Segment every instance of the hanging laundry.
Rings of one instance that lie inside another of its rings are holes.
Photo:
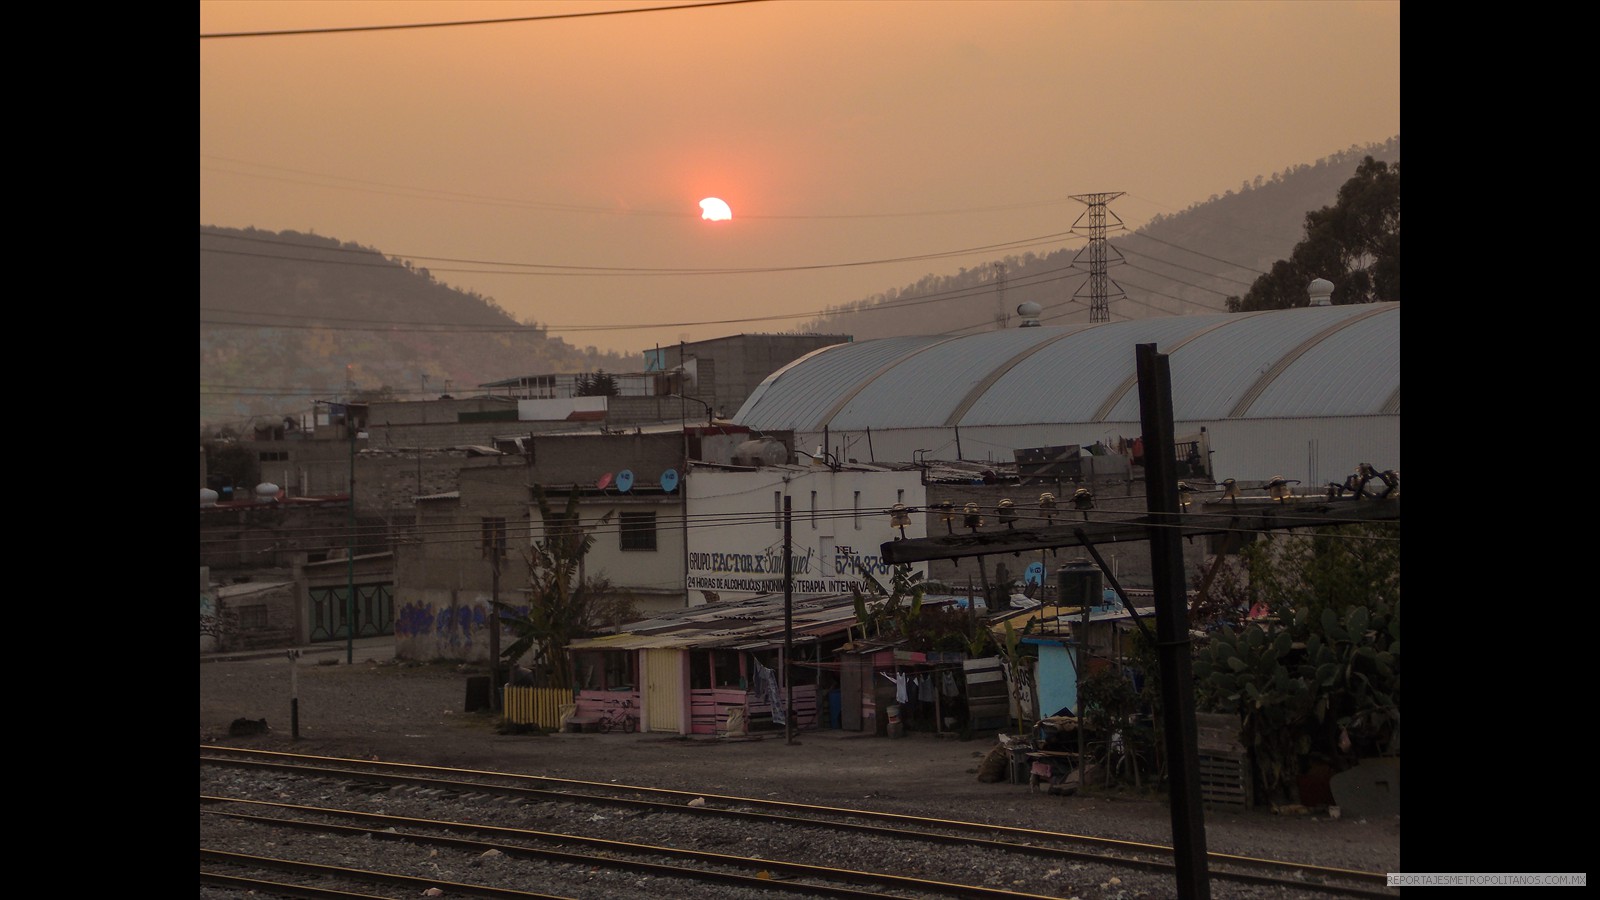
[[[784,708],[782,695],[779,690],[775,671],[766,667],[758,660],[752,657],[756,670],[757,694],[765,699],[770,704],[772,722],[776,725],[786,725],[786,712]]]

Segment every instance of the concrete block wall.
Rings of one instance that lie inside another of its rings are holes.
[[[359,509],[375,511],[413,509],[415,498],[459,489],[459,474],[466,454],[457,452],[424,450],[411,453],[365,454],[358,458],[356,468],[356,501]]]

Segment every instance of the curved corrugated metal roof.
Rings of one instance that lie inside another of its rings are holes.
[[[901,337],[844,344],[815,351],[769,376],[733,418],[736,423],[760,430],[801,430],[1004,425],[1139,420],[1135,345],[1152,344],[1169,359],[1175,419],[1187,421],[1315,416],[1394,414],[1399,412],[1399,303],[1384,303],[1146,319],[1105,324],[1022,328],[958,337]]]

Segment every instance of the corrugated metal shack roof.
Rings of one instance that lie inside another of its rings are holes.
[[[705,649],[733,649],[748,650],[768,648],[784,643],[784,601],[782,595],[768,595],[742,600],[732,600],[694,606],[623,626],[617,634],[573,640],[572,650]],[[794,598],[792,610],[793,640],[799,644],[846,632],[856,621],[853,598],[849,593],[819,597]],[[924,597],[924,607],[943,605],[955,601],[954,597]]]
[[[1175,418],[1183,421],[1399,413],[1400,308],[1397,302],[1225,314],[1164,317],[1091,325],[1048,326],[953,337],[899,337],[837,345],[805,355],[766,378],[732,420],[759,430],[885,429],[900,427],[1011,425],[1139,420],[1135,345],[1152,343],[1169,358]]]

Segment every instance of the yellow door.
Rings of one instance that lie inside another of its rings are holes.
[[[643,697],[647,719],[646,731],[663,733],[683,733],[683,716],[682,708],[685,694],[685,680],[683,676],[683,662],[687,654],[668,649],[649,649],[644,651],[645,688]]]

